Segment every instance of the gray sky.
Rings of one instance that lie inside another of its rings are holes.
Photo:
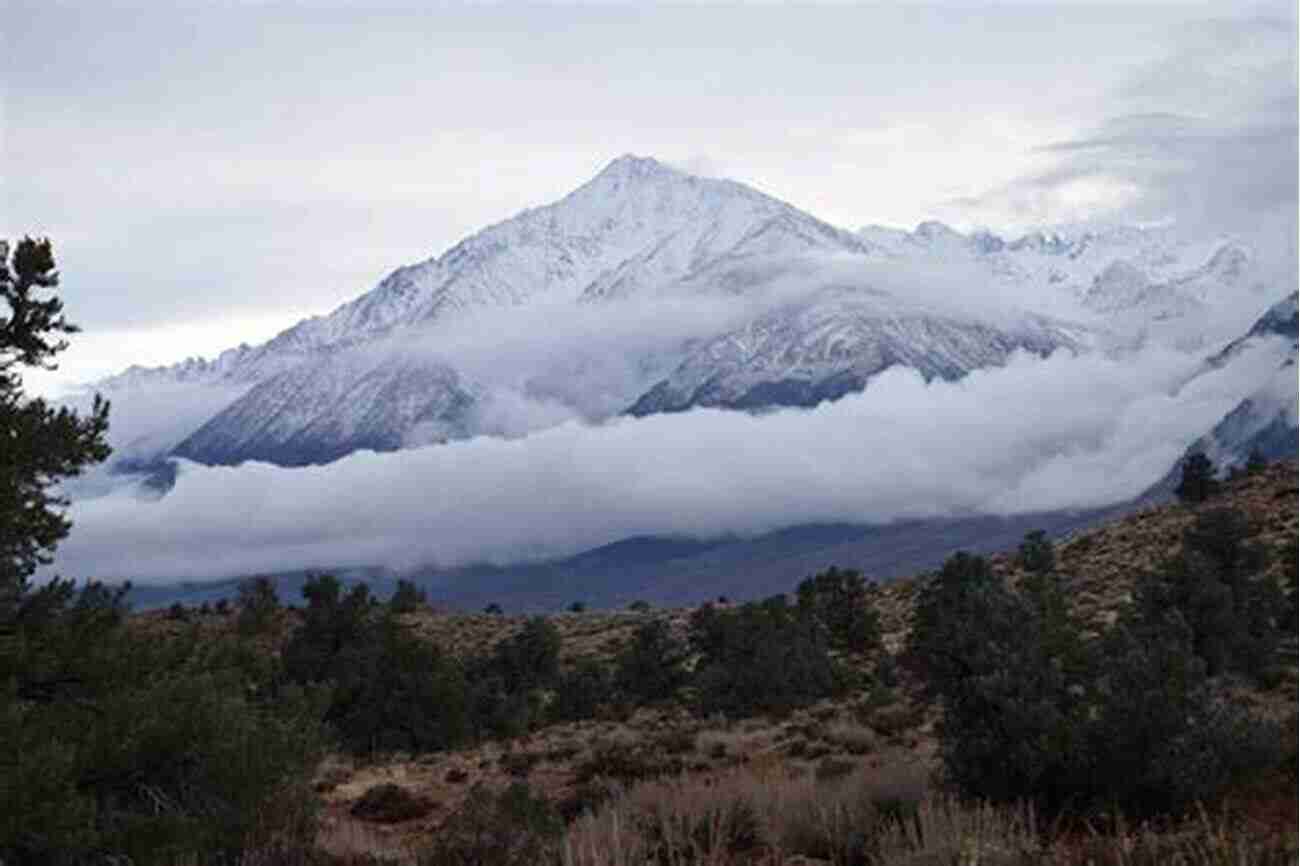
[[[1295,57],[1293,6],[1228,3],[923,5],[902,2],[861,7],[439,7],[298,2],[54,3],[10,2],[3,17],[3,184],[0,235],[47,234],[55,240],[69,315],[85,327],[52,383],[100,376],[132,363],[160,364],[262,338],[365,291],[394,266],[435,255],[472,231],[570,191],[624,151],[652,155],[694,171],[735,177],[847,228],[871,222],[909,226],[929,216],[1002,228],[1085,217],[1142,199],[1148,218],[1164,207],[1215,214],[1275,159],[1282,179],[1253,185],[1247,205],[1295,210]],[[1244,153],[1241,170],[1219,185],[1187,182],[1222,175],[1223,155]]]

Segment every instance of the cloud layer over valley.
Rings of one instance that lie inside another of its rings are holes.
[[[1195,369],[1194,357],[1153,348],[1137,359],[1058,353],[1047,360],[1018,356],[1005,368],[975,372],[959,382],[925,384],[916,374],[896,368],[881,375],[864,392],[812,410],[784,410],[763,415],[707,410],[590,425],[572,421],[519,439],[485,438],[383,454],[360,452],[325,466],[289,469],[251,462],[235,468],[185,464],[175,489],[161,501],[146,501],[125,490],[77,502],[70,511],[77,530],[60,548],[56,566],[62,574],[142,580],[199,579],[292,568],[376,565],[398,568],[565,555],[633,534],[749,533],[809,521],[879,521],[958,513],[1003,513],[1100,505],[1135,495],[1164,473],[1184,448],[1235,404],[1244,389],[1276,367],[1277,347],[1265,343],[1242,362],[1198,379],[1172,393]]]

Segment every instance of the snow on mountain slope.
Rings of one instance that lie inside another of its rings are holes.
[[[1205,377],[1235,374],[1247,381],[1246,396],[1202,436],[1192,443],[1161,479],[1150,487],[1143,497],[1156,498],[1171,496],[1181,477],[1182,464],[1186,457],[1200,452],[1208,456],[1222,472],[1245,464],[1253,451],[1267,459],[1295,458],[1300,452],[1300,381],[1297,377],[1297,354],[1300,347],[1300,317],[1297,313],[1297,293],[1293,292],[1268,309],[1246,333],[1206,360],[1182,387],[1186,387]]]
[[[1238,301],[1256,291],[1251,253],[1219,240],[1188,242],[1169,229],[1097,228],[1004,240],[986,231],[965,235],[937,222],[924,223],[913,232],[873,228],[847,233],[740,183],[691,176],[650,159],[624,155],[570,195],[482,230],[435,258],[396,269],[372,290],[326,315],[305,320],[258,346],[239,345],[210,361],[194,358],[168,368],[133,368],[98,385],[111,396],[175,386],[196,389],[213,408],[205,423],[194,424],[174,453],[200,462],[228,464],[256,458],[292,466],[327,461],[360,448],[389,449],[486,433],[514,435],[571,417],[593,420],[630,409],[634,415],[706,405],[747,409],[811,404],[863,388],[872,375],[896,363],[931,377],[956,378],[976,368],[1002,364],[1016,350],[1041,354],[1088,348],[1109,328],[1143,337],[1168,329],[1203,340],[1227,294]],[[574,331],[563,342],[538,332],[563,331],[558,320],[629,318],[629,310],[672,309],[684,299],[730,304],[731,314],[703,324],[687,311],[629,341]],[[488,321],[475,362],[451,349],[460,331],[474,329],[476,317]],[[529,357],[528,344],[537,363],[505,374],[495,355]],[[508,320],[503,311],[545,311],[545,316]],[[160,456],[134,453],[136,462]],[[1065,324],[1077,314],[1086,324]]]
[[[1191,446],[1188,453],[1203,452],[1222,468],[1243,465],[1254,450],[1269,460],[1296,456],[1299,451],[1300,427],[1297,422],[1300,382],[1297,378],[1297,348],[1300,342],[1300,318],[1297,314],[1297,294],[1293,293],[1269,309],[1244,336],[1230,344],[1206,362],[1207,371],[1228,367],[1251,351],[1271,353],[1276,360],[1272,373],[1204,436]]]
[[[306,319],[258,347],[242,345],[210,361],[195,358],[164,368],[134,368],[98,383],[102,388],[168,381],[257,380],[280,372],[325,348],[358,345],[398,328],[480,308],[519,306],[534,300],[591,300],[624,297],[686,278],[699,269],[725,259],[739,260],[756,255],[778,256],[823,251],[866,253],[871,245],[852,233],[836,228],[739,182],[692,176],[651,159],[626,155],[615,160],[591,180],[555,203],[523,212],[465,239],[440,256],[395,270],[370,291],[326,315]]]
[[[694,291],[741,290],[721,269],[811,253],[866,254],[866,242],[739,183],[690,176],[650,159],[627,156],[614,161],[591,181],[554,204],[528,211],[470,237],[436,259],[397,270],[371,291],[327,316],[306,320],[263,345],[232,350],[212,362],[192,361],[169,371],[188,382],[251,381],[258,385],[181,444],[176,453],[203,462],[224,463],[260,458],[293,465],[330,459],[357,447],[392,448],[411,440],[414,428],[430,424],[421,412],[391,413],[362,401],[379,399],[417,405],[424,390],[444,391],[433,436],[414,435],[419,442],[478,433],[468,410],[480,402],[447,368],[427,360],[421,369],[439,371],[425,382],[403,362],[372,367],[355,358],[371,357],[378,341],[438,322],[459,321],[473,311],[559,303],[609,304],[650,295],[664,287],[694,286]],[[168,371],[135,369],[109,384],[144,384],[165,377]],[[566,391],[547,382],[548,370],[540,370],[536,388],[550,396]],[[651,378],[605,402],[625,406]],[[633,361],[654,376],[677,361]],[[385,376],[393,378],[386,388],[359,386]],[[355,431],[364,425],[352,416],[359,413],[370,420],[363,436]],[[655,347],[644,350],[655,357],[678,350]],[[581,365],[595,372],[599,361]],[[380,431],[378,418],[393,426]]]
[[[897,364],[917,370],[926,379],[957,379],[974,369],[1002,365],[1018,349],[1043,356],[1061,348],[1077,351],[1085,344],[1082,330],[1030,315],[1015,324],[1004,324],[941,312],[903,300],[882,291],[830,289],[807,301],[782,307],[700,345],[675,371],[644,394],[628,410],[633,416],[683,410],[696,406],[755,409],[779,406],[811,406],[866,388],[870,377]]]
[[[740,183],[691,176],[651,159],[626,155],[613,161],[593,179],[554,204],[529,210],[481,231],[436,258],[396,270],[373,290],[326,317],[307,320],[273,340],[323,346],[481,307],[520,306],[534,299],[569,300],[621,297],[683,278],[698,268],[726,256],[798,254],[813,249],[866,252],[869,245],[851,233],[842,231]]]
[[[255,457],[293,463],[313,461],[361,441],[393,448],[412,431],[401,429],[353,435],[360,422],[342,415],[357,412],[401,425],[424,424],[419,412],[394,414],[354,402],[362,393],[411,404],[425,384],[403,363],[371,368],[350,353],[365,357],[375,343],[400,332],[475,311],[542,303],[608,303],[644,295],[726,264],[746,263],[758,257],[779,258],[812,252],[865,254],[868,243],[739,183],[690,176],[651,159],[627,156],[617,159],[587,183],[556,203],[527,211],[473,235],[439,257],[395,270],[372,290],[326,316],[307,319],[261,345],[232,348],[211,361],[193,358],[168,368],[132,368],[97,385],[110,393],[182,384],[200,387],[237,383],[256,386],[183,443],[177,453],[210,463]],[[435,390],[460,387],[446,369],[439,368],[426,385]],[[372,381],[386,372],[396,378],[388,388],[358,389],[362,374]],[[466,435],[470,421],[443,419],[447,435]],[[325,447],[321,438],[328,429],[340,437],[338,448]],[[622,406],[636,395],[636,388],[605,401]],[[296,458],[284,449],[313,442]],[[447,405],[463,409],[475,401],[456,398]]]
[[[1205,262],[1224,243],[1223,239],[1188,239],[1170,227],[1141,228],[1130,226],[1064,226],[1051,231],[1037,231],[1015,239],[1005,239],[984,229],[966,235],[936,221],[923,222],[912,232],[870,225],[860,230],[859,235],[889,255],[899,258],[978,262],[991,273],[1007,281],[1042,287],[1055,286],[1075,296],[1086,290],[1094,278],[1113,262],[1123,259],[1142,271],[1150,281],[1159,282],[1187,272]]]
[[[883,253],[900,262],[928,262],[974,266],[999,284],[1040,296],[1047,305],[1073,300],[1084,314],[1095,314],[1099,326],[1135,338],[1192,350],[1226,340],[1243,330],[1276,288],[1247,246],[1229,237],[1184,237],[1173,227],[1090,226],[1064,227],[1052,232],[1035,232],[1010,241],[983,230],[966,235],[937,222],[925,222],[912,232],[869,225],[858,233]]]
[[[1289,297],[1283,299],[1268,309],[1252,326],[1246,334],[1230,343],[1222,350],[1206,360],[1206,366],[1212,368],[1223,367],[1252,346],[1269,337],[1280,337],[1291,342],[1293,353],[1300,330],[1300,316],[1298,316],[1297,293],[1293,292]]]
[[[330,352],[312,363],[301,364],[266,379],[216,415],[176,447],[175,455],[210,464],[234,464],[250,459],[290,466],[326,463],[359,449],[396,450],[415,432],[427,443],[468,436],[467,414],[477,398],[450,366],[416,356],[355,351]]]

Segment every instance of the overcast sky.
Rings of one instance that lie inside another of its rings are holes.
[[[58,376],[41,379],[41,387],[105,375],[131,363],[159,364],[266,338],[305,315],[322,313],[368,289],[395,266],[436,255],[470,232],[571,191],[622,152],[650,155],[697,172],[734,177],[847,228],[876,223],[910,226],[927,217],[1004,229],[1095,215],[1128,200],[1138,185],[1169,182],[1132,153],[1133,134],[1180,117],[1208,138],[1270,117],[1290,129],[1281,196],[1294,208],[1295,44],[1292,5],[1179,3],[877,4],[860,8],[440,7],[303,2],[33,3],[9,2],[3,18],[3,235],[48,234],[55,242],[69,314],[84,327]],[[1094,170],[1099,160],[1130,167],[1128,174]]]

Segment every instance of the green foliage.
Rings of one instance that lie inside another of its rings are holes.
[[[824,626],[833,647],[860,653],[872,652],[880,647],[881,631],[878,612],[871,603],[867,585],[859,571],[831,568],[806,579],[798,585],[796,593],[801,616],[814,618]]]
[[[467,694],[469,719],[473,736],[478,738],[493,737],[507,739],[527,734],[541,720],[543,713],[543,692],[527,690],[510,691],[500,677],[491,673],[489,668],[479,664],[469,669]]]
[[[421,609],[427,606],[427,595],[412,582],[401,578],[389,602],[389,610],[396,614],[410,613]]]
[[[1052,543],[1046,538],[1045,530],[1035,530],[1026,534],[1017,551],[1017,564],[1025,570],[1035,574],[1047,574],[1056,568],[1055,553]]]
[[[199,642],[193,633],[174,638],[137,636],[122,624],[124,590],[89,584],[76,593],[69,582],[59,581],[23,596],[0,662],[0,727],[9,735],[0,763],[0,860],[18,863],[78,863],[116,858],[139,864],[170,863],[187,856],[214,863],[268,837],[305,839],[310,836],[313,798],[305,783],[325,744],[320,695],[299,689],[276,689],[263,661],[223,642]],[[295,808],[268,810],[271,802],[294,802]]]
[[[498,643],[494,650],[492,665],[493,671],[501,677],[507,691],[516,692],[550,685],[558,677],[561,637],[556,626],[545,618],[539,616],[527,620],[521,630],[514,635]]]
[[[573,669],[561,675],[556,684],[554,698],[550,706],[551,718],[557,721],[575,721],[593,718],[601,706],[609,702],[613,696],[613,678],[609,669],[595,660],[590,658],[580,660]]]
[[[1256,718],[1214,696],[1207,686],[1204,664],[1192,652],[1190,631],[1177,613],[1172,613],[1156,624],[1125,618],[1103,638],[1102,658],[1107,676],[1093,694],[1095,719],[1089,729],[1086,752],[1097,780],[1091,792],[1096,802],[1111,801],[1131,815],[1171,814],[1218,797],[1226,787],[1269,770],[1278,763],[1280,734],[1276,725]]]
[[[18,367],[55,368],[53,358],[68,345],[62,336],[79,330],[63,318],[61,301],[56,295],[42,299],[39,293],[59,286],[50,241],[24,238],[11,251],[8,244],[0,241],[0,295],[8,306],[8,315],[0,317],[0,438],[5,444],[0,450],[0,623],[28,587],[27,582],[38,566],[49,563],[55,546],[68,534],[70,524],[63,512],[69,501],[57,494],[57,483],[108,457],[108,403],[96,396],[90,414],[84,417],[66,408],[55,409],[42,399],[24,396]]]
[[[40,301],[32,291],[56,287],[58,282],[49,241],[25,239],[18,244],[11,261],[8,244],[0,242],[0,292],[9,306],[9,317],[0,318],[0,426],[6,445],[0,456],[0,576],[7,585],[31,575],[37,565],[47,562],[55,544],[67,534],[68,522],[57,510],[67,503],[49,490],[61,478],[77,475],[85,466],[103,459],[110,452],[102,438],[107,428],[107,405],[97,398],[91,416],[84,419],[66,410],[55,411],[40,399],[25,400],[15,368],[20,365],[54,369],[52,358],[68,345],[57,335],[78,330],[61,316],[62,302],[56,297]]]
[[[687,680],[684,648],[674,640],[667,622],[662,620],[653,620],[642,624],[636,629],[629,644],[617,657],[614,676],[615,684],[620,694],[640,702],[652,703],[670,700]]]
[[[368,587],[360,583],[344,593],[341,583],[332,574],[311,577],[301,590],[307,602],[303,622],[283,651],[285,673],[292,682],[330,685],[331,699],[325,719],[335,727],[346,749],[362,753],[393,750],[426,751],[446,749],[463,742],[469,732],[467,689],[463,669],[434,646],[408,634],[396,620],[372,604]]]
[[[237,620],[237,627],[240,635],[251,636],[264,633],[273,627],[278,621],[281,610],[281,604],[274,584],[269,577],[259,576],[239,583],[237,604],[239,612]]]
[[[1168,814],[1215,795],[1245,775],[1268,769],[1277,758],[1272,727],[1210,697],[1204,664],[1193,650],[1193,631],[1176,609],[1155,617],[1153,609],[1135,608],[1099,639],[1090,640],[1069,614],[1063,590],[1053,574],[1034,574],[1017,594],[1007,588],[982,559],[958,553],[921,592],[907,651],[910,664],[927,678],[927,691],[943,702],[944,714],[938,729],[945,778],[964,795],[998,802],[1033,801],[1045,814],[1115,808],[1134,816]]]
[[[1205,454],[1198,452],[1187,456],[1182,463],[1181,478],[1179,485],[1175,489],[1176,495],[1185,503],[1198,504],[1207,500],[1219,491],[1220,484],[1216,478],[1216,469],[1213,463]]]
[[[690,623],[691,642],[700,654],[693,683],[698,695],[698,708],[705,713],[721,712],[733,718],[762,713],[783,713],[841,691],[844,674],[830,661],[828,632],[817,619],[789,605],[782,595],[748,604],[727,611],[707,604],[693,614]]]
[[[1089,677],[1090,659],[1078,630],[1069,619],[1060,583],[1045,574],[1021,596],[1010,592],[979,557],[952,558],[922,596],[909,652],[924,659],[929,691],[943,701],[944,714],[938,730],[946,775],[961,791],[1005,803],[1027,796],[1047,810],[1060,809],[1080,784],[1075,763],[1089,707],[1075,687]],[[963,618],[955,621],[942,618],[939,611],[959,611]]]
[[[546,718],[546,691],[560,684],[559,658],[561,639],[558,629],[544,617],[533,617],[517,633],[497,643],[489,657],[471,662],[467,667],[469,723],[475,736],[514,737],[529,731]],[[582,702],[569,692],[563,712],[581,712],[574,708]]]
[[[283,652],[285,670],[290,679],[299,682],[322,682],[337,678],[345,667],[352,663],[355,655],[370,649],[376,636],[370,602],[369,588],[363,584],[356,585],[344,596],[342,585],[335,576],[326,574],[310,576],[301,590],[306,603],[303,625],[295,632]]]
[[[399,750],[414,752],[444,750],[463,743],[469,734],[468,692],[462,667],[435,647],[408,634],[396,623],[386,618],[379,623],[378,638],[370,652],[361,655],[356,666],[346,670],[336,682],[335,696],[327,718],[335,724],[348,747],[360,752]]]
[[[936,576],[924,584],[918,596],[903,662],[922,677],[931,696],[940,695],[947,686],[990,666],[1007,643],[1016,641],[1016,636],[1004,622],[997,627],[981,618],[1010,612],[1007,589],[994,575],[986,560],[960,551],[946,561]],[[981,628],[970,627],[979,621]]]
[[[1261,547],[1247,543],[1251,531],[1244,515],[1230,509],[1216,508],[1200,513],[1185,533],[1181,552],[1165,562],[1159,572],[1139,576],[1135,592],[1136,611],[1146,625],[1158,624],[1171,611],[1176,611],[1188,626],[1193,652],[1206,663],[1208,675],[1236,672],[1258,677],[1265,675],[1275,662],[1277,646],[1284,632],[1293,630],[1287,614],[1288,601],[1282,589],[1264,573],[1268,558]]]
[[[461,807],[443,823],[431,845],[419,858],[420,866],[509,866],[558,862],[564,830],[563,820],[543,795],[533,793],[526,783],[516,782],[499,794],[481,786],[475,786]]]

